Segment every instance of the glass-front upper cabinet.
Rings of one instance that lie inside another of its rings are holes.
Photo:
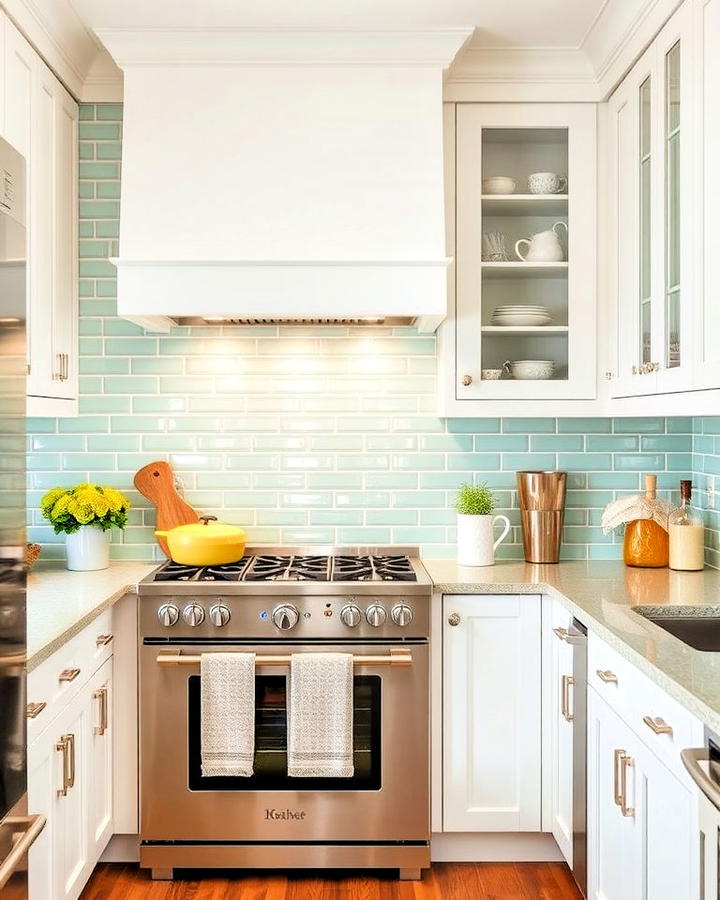
[[[695,81],[697,140],[698,163],[696,169],[701,200],[694,218],[696,233],[694,244],[696,254],[693,258],[699,276],[693,290],[699,301],[696,308],[695,329],[695,381],[698,388],[720,388],[720,38],[720,0],[698,0],[694,7],[697,42],[693,54],[699,73]]]
[[[456,286],[454,387],[452,401],[588,399],[596,396],[596,166],[596,110],[593,104],[458,104],[456,114],[456,215],[455,264]]]
[[[608,288],[616,302],[614,327],[617,351],[616,371],[611,372],[611,396],[620,397],[691,389],[693,368],[692,247],[692,120],[692,4],[687,2],[672,18],[613,95],[609,104],[610,197],[608,225],[611,263]]]

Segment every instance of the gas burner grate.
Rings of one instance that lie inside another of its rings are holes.
[[[234,563],[204,567],[200,573],[198,581],[203,582],[209,582],[228,581],[232,582],[242,580],[246,569],[253,558],[251,555],[246,555]]]
[[[169,561],[155,574],[153,580],[157,582],[190,581],[195,579],[200,572],[202,567],[185,565],[171,561]]]
[[[301,556],[280,556],[266,555],[255,557],[243,578],[244,581],[329,581],[330,557],[305,555]]]
[[[409,558],[405,556],[375,556],[371,557],[377,577],[381,580],[386,581],[417,581],[417,576]]]
[[[373,565],[369,556],[335,556],[333,559],[333,564],[332,581],[366,581],[373,580]]]

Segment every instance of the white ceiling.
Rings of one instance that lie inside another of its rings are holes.
[[[230,28],[395,29],[478,28],[473,44],[488,47],[579,47],[608,0],[305,0],[301,3],[296,0],[70,0],[79,16],[90,29],[115,28]]]

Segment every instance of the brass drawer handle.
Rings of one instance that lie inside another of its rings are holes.
[[[662,717],[658,717],[654,718],[649,716],[644,716],[643,721],[656,735],[665,734],[673,735],[673,728],[665,722]]]
[[[556,627],[552,629],[554,634],[561,640],[567,641],[568,633],[567,629],[563,627]]]
[[[58,797],[66,797],[69,788],[73,788],[75,781],[75,738],[74,734],[65,734],[55,746],[57,751],[62,753],[62,787],[56,791]]]
[[[97,636],[96,641],[96,647],[99,648],[108,645],[113,640],[114,636],[113,634],[102,634]]]
[[[37,717],[47,706],[47,702],[31,702],[27,704],[26,711],[26,718],[33,719]]]
[[[99,725],[93,728],[93,734],[100,737],[106,733],[108,726],[108,689],[106,684],[101,688],[93,692],[93,699],[99,700]]]
[[[570,711],[570,687],[575,684],[575,679],[571,676],[563,675],[561,679],[561,712],[564,718],[567,722],[571,722],[574,720],[574,716]]]
[[[58,679],[61,682],[71,682],[75,680],[81,672],[81,668],[69,668],[64,670],[59,674]]]
[[[611,683],[618,684],[618,679],[616,675],[610,670],[599,670],[599,668],[596,672],[597,676],[605,683]]]
[[[467,374],[465,374],[462,378],[462,382],[463,386],[469,386],[471,385],[473,380],[471,375]]]
[[[448,617],[448,624],[453,627],[458,625],[460,622],[460,614],[453,612]]]

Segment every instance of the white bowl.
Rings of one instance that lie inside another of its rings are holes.
[[[486,194],[512,194],[516,189],[516,181],[508,176],[493,176],[482,179],[482,191]]]
[[[517,380],[546,380],[552,377],[554,370],[554,362],[550,360],[519,360],[506,363],[512,377]]]
[[[499,380],[503,373],[503,369],[481,369],[481,376],[482,380]]]

